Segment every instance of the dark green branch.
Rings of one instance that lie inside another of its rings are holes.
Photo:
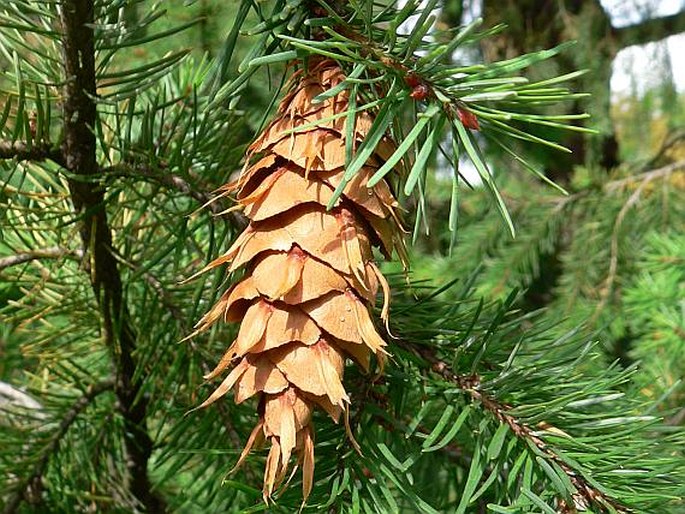
[[[685,32],[685,10],[672,15],[647,19],[641,22],[631,25],[615,29],[614,34],[619,47],[623,48],[634,45],[640,45],[661,40],[669,36]]]
[[[165,511],[163,500],[153,493],[147,472],[147,467],[153,446],[146,427],[147,401],[141,391],[141,381],[136,376],[136,364],[133,356],[136,349],[136,337],[127,308],[118,264],[112,252],[112,234],[108,222],[104,198],[104,189],[92,179],[99,171],[96,155],[96,141],[93,129],[96,124],[96,88],[94,26],[94,0],[63,0],[61,13],[65,75],[67,79],[63,96],[64,140],[62,150],[66,167],[75,178],[69,178],[69,188],[75,211],[81,218],[80,233],[84,251],[89,252],[89,266],[91,284],[98,303],[103,326],[104,338],[113,356],[116,372],[115,391],[125,426],[124,437],[131,493],[144,510],[150,513]]]
[[[13,514],[18,511],[21,504],[27,497],[31,490],[40,490],[42,482],[42,478],[51,458],[59,448],[61,441],[77,418],[101,393],[111,390],[114,386],[114,380],[106,380],[89,387],[82,397],[77,400],[66,413],[60,422],[59,426],[47,445],[42,451],[42,455],[31,474],[21,482],[16,492],[12,494],[3,509],[3,514]]]

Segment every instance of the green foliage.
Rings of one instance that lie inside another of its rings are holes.
[[[645,246],[638,257],[637,268],[639,272],[627,284],[623,294],[626,316],[626,331],[633,337],[629,356],[640,362],[640,384],[648,397],[664,401],[664,408],[681,409],[675,412],[674,422],[683,422],[682,404],[685,398],[685,389],[681,381],[685,373],[685,365],[682,356],[685,351],[685,308],[685,238],[682,233],[653,231],[645,236]]]
[[[490,174],[493,150],[511,139],[557,146],[530,133],[528,126],[556,127],[584,116],[533,114],[531,108],[579,96],[559,85],[577,74],[531,83],[518,72],[561,51],[562,47],[487,65],[453,62],[453,50],[492,35],[498,28],[478,32],[479,22],[429,38],[436,1],[429,4],[408,34],[397,34],[399,25],[418,9],[415,0],[401,8],[351,0],[349,12],[337,9],[336,3],[289,1],[227,3],[203,1],[186,6],[136,1],[97,2],[94,23],[97,83],[96,171],[77,177],[61,151],[65,137],[63,43],[58,3],[6,0],[0,14],[0,137],[3,153],[0,162],[0,379],[13,387],[15,396],[0,395],[0,478],[4,512],[138,512],[146,510],[132,475],[127,412],[122,406],[122,380],[141,385],[132,406],[145,405],[143,429],[152,441],[145,465],[151,492],[162,499],[166,512],[296,512],[302,505],[298,473],[268,506],[257,489],[266,455],[256,451],[237,474],[227,476],[256,420],[255,406],[218,402],[215,407],[186,415],[211,389],[203,380],[235,335],[235,326],[224,325],[181,343],[226,284],[221,271],[183,282],[228,246],[240,228],[240,220],[209,193],[241,168],[244,147],[268,117],[289,72],[285,63],[320,55],[336,57],[349,72],[343,87],[360,96],[346,116],[373,109],[377,121],[366,142],[348,150],[348,179],[389,131],[399,146],[388,162],[404,168],[396,188],[417,196],[403,201],[415,211],[417,229],[429,225],[436,237],[418,242],[410,285],[397,273],[393,281],[391,359],[382,378],[347,369],[346,386],[352,398],[349,426],[362,451],[356,452],[343,427],[317,414],[316,484],[304,512],[559,512],[573,505],[594,512],[674,513],[684,493],[683,432],[661,421],[682,403],[682,264],[685,241],[676,231],[683,217],[682,172],[638,174],[629,171],[599,187],[577,180],[567,198],[517,171]],[[115,320],[127,320],[136,332],[132,376],[125,376],[120,355],[129,350],[112,341],[100,295],[92,290],[95,240],[80,241],[84,220],[104,206],[112,245],[125,303]],[[73,208],[74,186],[85,183],[104,193],[103,204],[81,213]],[[487,190],[466,191],[457,160],[465,154],[473,161]],[[608,364],[607,352],[628,333],[633,340],[628,356],[643,365]],[[428,173],[442,149],[456,173]],[[483,139],[461,121],[460,111],[476,114]],[[235,20],[219,50],[215,48],[220,20]],[[525,172],[538,169],[516,153],[505,150],[506,163],[518,162]],[[413,98],[412,74],[430,91],[424,100]],[[551,297],[548,312],[536,312],[538,291]],[[551,284],[541,284],[551,261],[560,269]],[[602,340],[575,326],[589,320]],[[440,276],[441,291],[420,278]],[[520,234],[512,244],[508,234],[514,221]],[[450,132],[452,149],[440,148]],[[380,166],[378,179],[393,166]]]

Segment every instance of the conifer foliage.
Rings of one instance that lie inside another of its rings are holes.
[[[227,252],[212,262],[207,270],[230,262],[229,273],[245,266],[245,275],[226,293],[198,324],[201,332],[220,319],[242,323],[239,334],[214,370],[204,378],[210,380],[221,374],[233,361],[237,363],[215,392],[201,406],[215,402],[233,388],[237,404],[259,393],[259,420],[236,466],[240,465],[253,445],[266,439],[271,445],[264,478],[265,500],[285,476],[291,454],[295,451],[304,473],[303,488],[305,500],[312,488],[314,460],[312,410],[317,405],[337,422],[350,400],[342,384],[345,359],[349,356],[368,372],[372,354],[382,362],[386,344],[374,326],[370,312],[380,285],[386,297],[382,317],[387,324],[389,286],[373,260],[372,246],[377,246],[389,257],[396,244],[403,245],[397,210],[398,205],[384,179],[369,189],[365,185],[384,157],[375,153],[353,180],[348,183],[331,211],[326,208],[345,171],[346,128],[349,118],[336,116],[349,110],[347,90],[316,103],[312,100],[343,83],[344,76],[339,66],[332,60],[311,59],[306,67],[291,76],[289,89],[279,107],[277,116],[249,148],[245,169],[238,180],[222,188],[224,195],[234,192],[250,223]],[[373,121],[366,113],[351,120],[356,141],[364,140]],[[392,152],[392,145],[387,140],[377,151]]]
[[[530,285],[538,274],[538,253],[553,253],[578,221],[573,253],[559,259],[573,273],[584,264],[574,257],[597,245],[594,205],[608,204],[600,189],[562,199],[519,148],[545,145],[563,151],[547,129],[587,131],[575,124],[584,114],[536,113],[537,108],[582,96],[565,83],[583,72],[533,81],[521,73],[539,61],[554,57],[569,44],[492,63],[474,62],[468,50],[504,27],[483,27],[480,20],[448,30],[435,23],[441,2],[282,0],[226,2],[156,2],[145,0],[0,1],[0,368],[0,504],[4,514],[60,512],[150,513],[239,512],[416,513],[678,513],[685,491],[684,434],[669,411],[678,380],[661,380],[649,399],[636,390],[652,379],[607,360],[596,337],[548,313],[529,310],[512,284]],[[195,57],[178,43],[194,21],[171,26],[163,9],[192,9],[213,4],[232,22],[215,57]],[[403,223],[415,238],[433,225],[446,253],[460,234],[459,246],[429,284],[406,272]],[[652,240],[655,247],[639,258],[654,264],[645,280],[625,282],[630,269],[617,260],[611,291],[627,283],[625,302],[639,311],[654,280],[681,280],[661,263],[681,261],[672,242]],[[653,306],[630,327],[646,339],[668,330],[668,340],[681,336],[680,311]],[[610,208],[627,220],[641,191],[659,197],[651,175],[623,184]],[[596,214],[617,243],[594,259],[617,258],[628,225]],[[460,165],[469,159],[482,180],[483,190],[469,193]],[[649,373],[679,374],[681,363],[659,360],[657,344]],[[516,240],[514,255],[503,244],[515,227],[540,229]],[[531,196],[532,186],[509,171],[514,160],[545,193]],[[501,149],[507,164],[494,171],[483,150]],[[684,203],[663,195],[672,211],[662,211],[675,224]],[[658,174],[665,181],[683,184],[675,169]],[[441,215],[431,207],[436,195],[446,200]],[[516,201],[515,184],[529,203]],[[490,259],[479,276],[475,263]],[[580,283],[559,280],[560,290]],[[678,299],[676,288],[663,297]]]

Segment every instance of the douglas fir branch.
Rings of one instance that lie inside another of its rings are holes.
[[[197,324],[198,332],[220,320],[242,323],[237,337],[214,370],[206,377],[209,381],[232,369],[202,406],[210,405],[233,388],[236,404],[259,394],[259,419],[236,466],[242,463],[252,447],[268,441],[270,445],[264,477],[263,495],[267,500],[285,477],[293,452],[303,471],[303,494],[306,499],[312,488],[314,464],[314,432],[311,419],[314,407],[319,406],[337,422],[350,401],[342,383],[346,358],[350,358],[368,372],[372,353],[383,364],[386,344],[374,324],[370,311],[380,289],[384,297],[381,316],[387,324],[389,286],[374,262],[372,248],[377,247],[387,259],[396,251],[404,261],[405,255],[397,202],[385,180],[368,189],[367,180],[396,149],[390,140],[383,140],[361,171],[353,177],[331,209],[326,208],[345,175],[346,134],[354,134],[354,145],[364,139],[374,119],[367,111],[356,114],[354,130],[347,130],[349,94],[346,90],[317,103],[315,98],[341,83],[345,77],[334,61],[310,59],[309,67],[295,72],[274,119],[248,150],[245,168],[238,180],[221,188],[221,195],[234,195],[251,223],[226,253],[208,265],[207,270],[230,262],[229,273],[244,269],[244,275]]]

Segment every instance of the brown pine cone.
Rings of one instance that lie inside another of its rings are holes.
[[[238,180],[221,188],[221,195],[234,194],[251,223],[226,253],[208,265],[207,270],[230,262],[229,273],[244,267],[245,274],[196,325],[199,332],[219,320],[242,323],[237,337],[217,366],[206,378],[210,381],[235,364],[229,374],[201,407],[209,405],[233,389],[236,404],[259,393],[259,421],[249,438],[236,467],[242,463],[252,447],[267,440],[271,446],[266,465],[263,492],[266,501],[283,480],[293,451],[303,469],[303,493],[305,500],[312,490],[314,463],[312,411],[318,405],[337,422],[350,401],[342,383],[345,361],[348,357],[368,371],[371,353],[383,364],[386,343],[377,332],[370,313],[380,287],[385,298],[381,317],[387,323],[389,287],[373,260],[372,247],[376,246],[389,259],[395,249],[404,260],[405,252],[396,201],[385,180],[370,188],[365,187],[370,177],[395,149],[389,139],[383,140],[372,157],[345,187],[343,194],[331,210],[325,209],[344,174],[346,125],[349,94],[346,90],[317,104],[312,99],[339,84],[345,77],[336,63],[328,60],[312,60],[308,69],[295,72],[275,118],[248,150],[246,167]],[[368,111],[357,113],[355,127],[355,147],[365,137],[374,120]]]

